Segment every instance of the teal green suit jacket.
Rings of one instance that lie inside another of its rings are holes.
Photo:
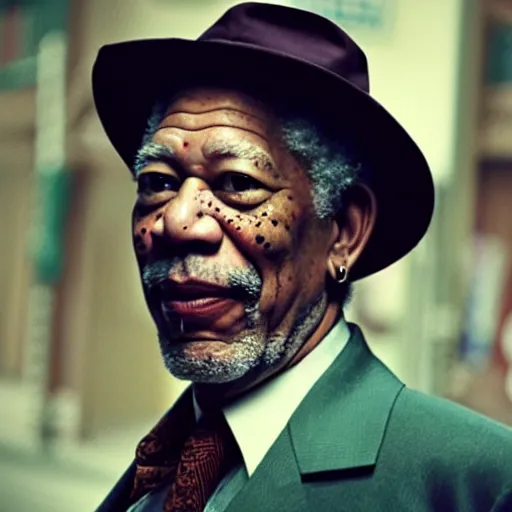
[[[448,401],[423,394],[407,388],[372,354],[358,328],[351,324],[351,339],[341,354],[310,391],[250,479],[228,507],[227,512],[300,511],[357,511],[424,512],[431,511],[512,512],[512,430]],[[101,512],[125,510],[134,469],[133,464],[97,511]],[[192,397],[189,389],[180,399],[175,407]]]

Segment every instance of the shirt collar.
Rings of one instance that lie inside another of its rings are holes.
[[[349,340],[350,331],[342,316],[337,323],[322,341],[303,359],[296,365],[234,402],[223,408],[225,417],[241,450],[247,472],[250,477],[284,428],[299,405],[316,382],[333,362],[343,349]],[[194,396],[194,405],[197,418],[201,414]]]

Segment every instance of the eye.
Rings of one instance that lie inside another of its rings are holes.
[[[137,194],[148,195],[155,194],[167,191],[178,191],[180,186],[180,181],[175,176],[167,174],[154,172],[148,172],[140,175],[137,180]]]
[[[265,188],[263,184],[249,176],[241,173],[230,172],[223,175],[219,180],[217,187],[224,192],[231,193],[241,193],[253,190],[257,190]]]

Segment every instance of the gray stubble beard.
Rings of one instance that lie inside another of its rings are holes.
[[[182,347],[168,339],[159,337],[160,344],[165,365],[169,372],[177,378],[203,384],[218,384],[232,382],[247,376],[251,373],[258,375],[274,368],[279,368],[282,361],[291,359],[305,343],[315,328],[321,321],[327,307],[327,298],[324,292],[320,297],[305,306],[298,314],[291,330],[287,333],[276,333],[269,337],[259,311],[258,303],[248,301],[246,308],[247,328],[240,338],[232,341],[231,346],[236,348],[228,358],[212,354],[204,359],[188,357],[184,354]]]

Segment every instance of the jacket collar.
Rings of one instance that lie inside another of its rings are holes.
[[[404,385],[371,352],[359,328],[355,324],[350,324],[351,336],[348,344],[324,375],[311,390],[290,420],[290,435],[299,471],[303,475],[330,471],[352,469],[375,465],[384,435],[388,419],[398,394]]]

